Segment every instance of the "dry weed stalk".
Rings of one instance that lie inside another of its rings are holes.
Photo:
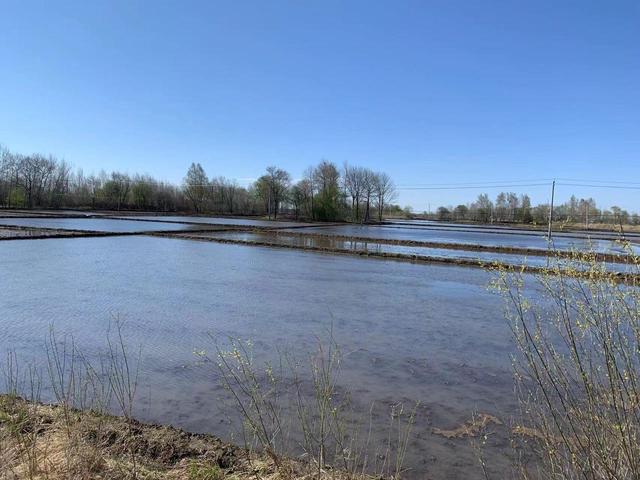
[[[607,270],[605,265],[596,261],[593,253],[574,253],[571,261],[555,261],[547,272],[531,277],[514,270],[502,272],[495,284],[507,299],[507,314],[519,352],[516,362],[517,391],[522,408],[523,424],[518,426],[518,433],[535,432],[525,444],[525,448],[534,453],[540,461],[534,470],[521,467],[520,474],[524,476],[538,476],[542,478],[619,480],[640,478],[640,283],[621,284],[616,273]],[[630,251],[634,259],[628,267],[628,273],[640,275],[640,259]],[[581,275],[571,275],[571,270],[581,270]]]

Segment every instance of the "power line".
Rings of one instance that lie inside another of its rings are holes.
[[[580,187],[599,188],[610,188],[621,189],[636,190],[640,190],[640,186],[636,186],[614,185],[595,184],[573,183],[558,183],[559,185],[566,186]]]
[[[583,179],[561,178],[556,179],[560,181],[565,181],[579,183],[586,183],[593,184],[591,183],[602,184],[618,184],[625,185],[623,184],[632,185],[640,185],[640,182],[619,181],[609,180],[587,180]]]
[[[550,178],[543,178],[541,179],[509,180],[472,182],[473,181],[461,182],[433,183],[417,183],[413,184],[399,185],[401,187],[439,187],[476,186],[485,186],[509,184],[528,184],[534,182],[547,182],[544,184],[550,184],[554,180]]]
[[[550,185],[550,181],[549,183],[540,183],[518,184],[512,184],[490,185],[485,184],[479,185],[461,185],[457,186],[425,187],[409,187],[397,186],[396,189],[401,190],[447,190],[470,189],[479,189],[502,188],[532,187],[535,186],[544,186],[548,187]]]

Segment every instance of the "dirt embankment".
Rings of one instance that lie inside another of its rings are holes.
[[[226,443],[211,435],[193,434],[171,427],[146,424],[120,417],[24,401],[19,398],[0,394],[0,480],[27,479],[57,480],[68,479],[158,479],[214,480],[229,478],[240,480],[261,479],[331,478],[338,480],[347,477],[338,471],[325,472],[312,475],[308,465],[289,459],[281,459],[277,467],[272,459]]]

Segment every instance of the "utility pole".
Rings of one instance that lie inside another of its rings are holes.
[[[553,180],[552,185],[551,196],[551,200],[549,213],[548,234],[548,241],[550,244],[551,240],[552,229],[553,213],[554,202],[555,184],[555,180]]]

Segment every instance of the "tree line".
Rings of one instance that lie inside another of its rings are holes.
[[[544,203],[532,206],[529,195],[510,192],[500,192],[494,201],[485,193],[479,195],[474,202],[446,207],[442,206],[437,209],[434,217],[439,220],[446,221],[469,221],[481,223],[526,223],[543,224],[549,222],[550,204]],[[572,194],[569,200],[553,207],[553,221],[572,223],[581,223],[587,225],[596,223],[611,224],[627,224],[640,225],[640,215],[628,211],[616,206],[606,209],[598,208],[593,198],[578,198]]]
[[[307,168],[300,179],[294,182],[290,173],[272,165],[254,182],[246,187],[240,186],[236,181],[222,177],[209,177],[199,162],[190,166],[181,185],[156,180],[152,176],[115,171],[86,175],[81,169],[74,171],[69,163],[56,157],[37,154],[25,155],[12,152],[0,145],[0,208],[81,208],[119,210],[140,210],[164,212],[181,212],[250,215],[267,215],[275,220],[284,214],[299,219],[332,221],[345,220],[359,222],[380,221],[385,213],[400,210],[393,202],[396,198],[396,187],[388,174],[346,164],[340,168],[334,163],[324,160],[317,165]]]
[[[239,194],[251,199],[253,203],[250,208],[242,213],[261,213],[275,219],[284,212],[297,219],[306,219],[324,221],[349,220],[355,222],[381,221],[385,213],[399,210],[398,206],[392,203],[397,197],[395,185],[388,174],[346,164],[341,168],[332,162],[323,159],[318,165],[307,168],[304,172],[302,178],[294,183],[289,172],[274,166],[269,166],[264,173],[245,190],[233,183],[213,181],[219,188],[212,188],[212,182],[200,164],[194,163],[190,166],[183,183],[183,191],[194,212],[219,211],[221,205],[228,205],[229,209],[228,213],[233,213],[234,198]]]

